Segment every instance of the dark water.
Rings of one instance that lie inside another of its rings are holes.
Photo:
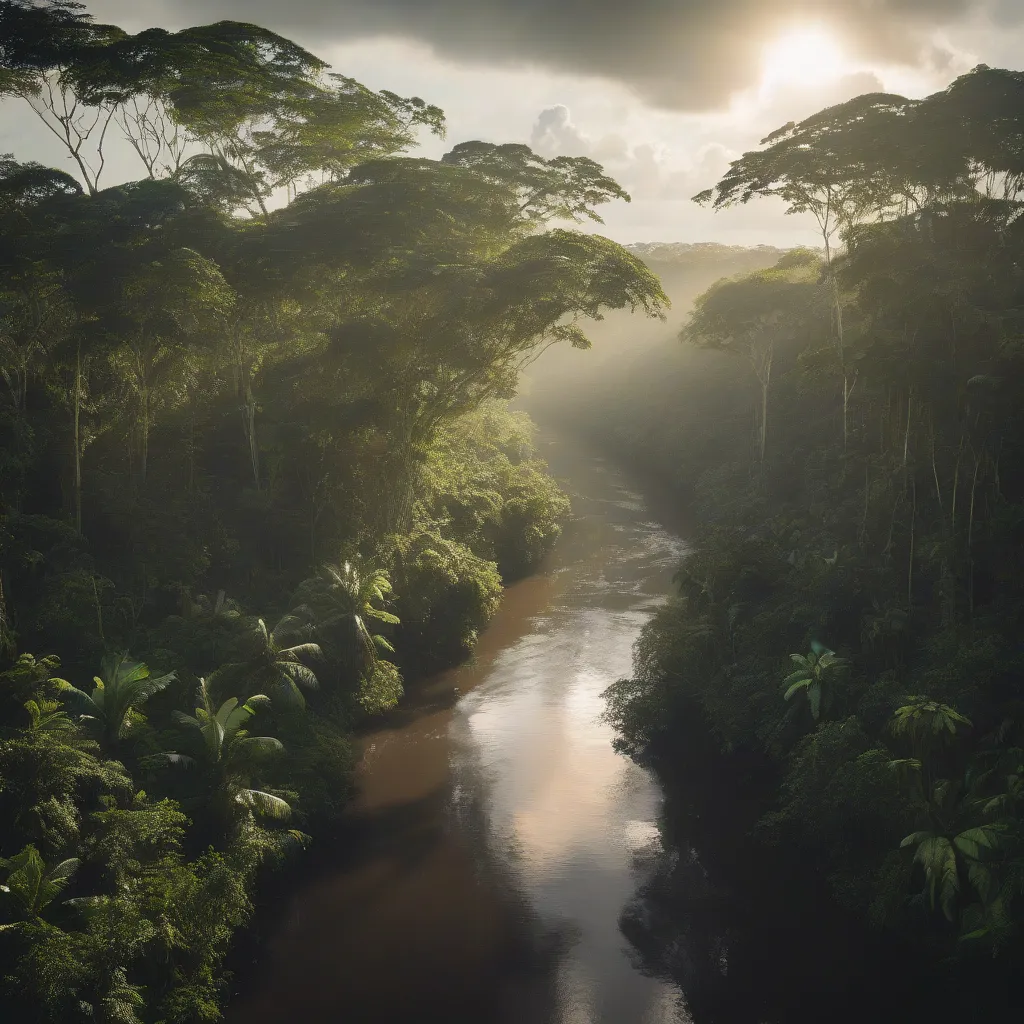
[[[366,739],[359,798],[351,812],[346,838],[329,863],[289,896],[289,903],[255,971],[231,1006],[232,1021],[373,1022],[546,1022],[554,1024],[665,1024],[690,1020],[675,985],[642,972],[619,921],[657,861],[660,789],[646,772],[612,750],[612,729],[601,720],[603,689],[630,671],[632,646],[652,610],[668,594],[683,544],[657,524],[619,469],[566,443],[547,441],[541,449],[574,498],[574,517],[542,572],[510,589],[472,664],[443,675],[413,694],[406,708]]]

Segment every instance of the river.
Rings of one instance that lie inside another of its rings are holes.
[[[652,610],[668,595],[684,545],[657,522],[619,468],[573,443],[547,438],[540,450],[573,498],[573,517],[540,573],[507,589],[501,610],[480,641],[473,661],[415,688],[403,709],[364,738],[358,797],[349,812],[345,837],[328,862],[293,889],[255,969],[231,1004],[229,1018],[239,1024],[369,1022],[662,1024],[690,1019],[675,985],[642,972],[618,922],[657,859],[660,792],[652,776],[613,749],[613,731],[602,719],[604,688],[630,671],[632,646]]]

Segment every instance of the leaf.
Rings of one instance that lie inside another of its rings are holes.
[[[388,624],[396,625],[401,623],[399,617],[389,612],[379,609],[371,607],[367,607],[363,612],[368,616]]]
[[[281,651],[281,654],[285,656],[290,660],[295,659],[307,658],[316,660],[322,657],[322,650],[318,644],[312,643],[303,643],[286,649]]]
[[[243,789],[236,794],[235,798],[238,803],[258,814],[280,820],[288,818],[291,814],[291,807],[285,800],[266,792],[257,790]]]
[[[953,921],[955,902],[959,889],[956,855],[953,845],[945,837],[933,836],[921,841],[914,859],[924,867],[929,892],[930,904],[934,910],[937,896],[947,920]]]
[[[994,874],[989,866],[973,861],[968,866],[968,878],[984,904],[989,904],[997,894],[999,888]]]
[[[59,679],[58,693],[63,701],[76,713],[80,715],[95,715],[98,709],[96,704],[90,696],[70,683]]]
[[[1012,800],[1009,794],[1003,793],[995,796],[985,803],[982,811],[987,815],[1012,808]]]
[[[80,864],[79,860],[75,858],[69,858],[56,865],[48,874],[48,878],[51,882],[56,881],[66,882],[77,870]]]
[[[918,831],[907,836],[900,842],[900,848],[905,848],[909,846],[915,846],[925,840],[933,837],[932,832],[922,831]]]
[[[313,689],[317,689],[319,684],[316,674],[304,664],[297,662],[279,664],[280,672],[297,685]]]
[[[395,653],[395,648],[382,636],[378,635],[374,635],[373,640],[378,648],[388,653]]]
[[[814,682],[808,686],[807,691],[812,716],[815,721],[819,721],[822,693],[822,687],[820,682]]]
[[[798,692],[809,687],[811,681],[807,679],[792,684],[785,692],[784,699],[788,701]]]
[[[977,860],[981,857],[983,850],[995,851],[1001,847],[1004,836],[1004,831],[999,825],[984,825],[963,831],[955,837],[953,841],[956,847],[968,857]]]
[[[244,737],[237,741],[239,748],[258,758],[270,756],[283,752],[285,748],[281,741],[273,737],[264,736]]]

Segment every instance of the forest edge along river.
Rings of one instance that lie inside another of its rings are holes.
[[[669,596],[685,549],[679,503],[583,442],[546,431],[537,446],[572,499],[572,517],[539,572],[507,588],[499,613],[480,637],[472,660],[412,686],[401,706],[363,735],[357,789],[338,837],[315,844],[275,885],[258,927],[235,957],[237,980],[226,1016],[238,1024],[271,1024],[292,1019],[318,1024],[347,1019],[385,1024],[441,1020],[454,1024],[744,1024],[834,1022],[911,1020],[922,993],[942,990],[911,950],[856,923],[803,868],[756,842],[744,792],[765,765],[728,760],[698,722],[687,739],[686,778],[673,781],[665,818],[674,825],[664,847],[658,826],[665,800],[655,776],[613,748],[614,730],[603,718],[605,688],[631,672],[633,645],[655,608]]]
[[[345,1018],[362,1021],[531,1021],[659,1024],[688,1019],[674,985],[641,972],[618,924],[658,850],[659,788],[649,773],[612,749],[613,729],[602,721],[604,688],[630,671],[633,644],[653,608],[669,594],[684,544],[656,522],[620,470],[573,441],[542,437],[540,450],[573,498],[573,516],[541,572],[508,588],[499,615],[482,635],[473,660],[413,689],[404,707],[364,738],[358,792],[332,864],[293,891],[245,987],[229,1008],[230,1019],[253,1024],[296,1018],[314,1024]]]

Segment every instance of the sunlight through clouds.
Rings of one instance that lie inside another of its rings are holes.
[[[805,86],[811,86],[834,80],[853,70],[833,33],[821,26],[796,26],[776,38],[765,47],[763,55],[763,89],[770,89],[780,84],[796,83]]]

